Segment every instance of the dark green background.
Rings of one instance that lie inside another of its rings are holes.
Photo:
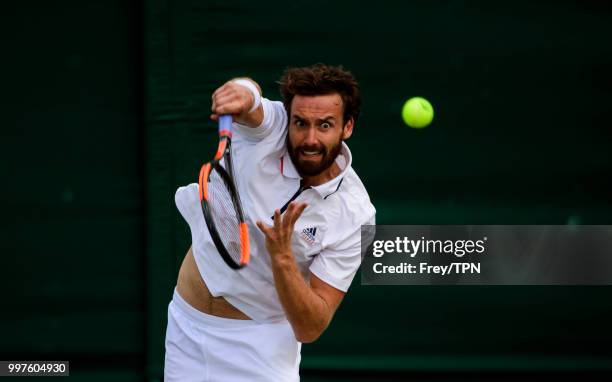
[[[362,3],[345,1],[246,2],[169,0],[115,1],[14,2],[4,10],[2,70],[3,106],[1,165],[4,181],[0,196],[4,213],[0,286],[4,297],[0,317],[0,359],[70,359],[74,380],[124,381],[161,380],[166,313],[180,262],[190,243],[189,231],[174,205],[174,190],[195,180],[201,163],[211,158],[217,135],[208,115],[211,92],[229,78],[246,75],[258,80],[268,98],[279,99],[275,82],[286,67],[321,62],[344,65],[358,77],[364,94],[363,114],[349,143],[355,165],[378,211],[379,224],[612,224],[611,96],[612,92],[612,8],[603,1],[427,1]],[[611,287],[361,287],[358,276],[329,329],[317,343],[303,346],[303,381],[339,380],[422,379],[498,379],[510,373],[520,380],[573,371],[576,378],[612,370]],[[429,98],[437,112],[433,125],[421,131],[408,128],[400,121],[401,104],[412,95]]]

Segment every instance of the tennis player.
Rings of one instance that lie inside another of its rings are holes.
[[[192,244],[182,264],[173,298],[169,305],[166,337],[165,381],[299,381],[300,344],[314,342],[329,325],[360,264],[360,226],[375,223],[375,210],[361,181],[351,166],[352,155],[345,141],[352,135],[361,107],[360,89],[353,75],[341,68],[318,64],[310,67],[288,69],[279,80],[283,103],[262,98],[260,86],[249,78],[233,79],[217,89],[212,96],[212,119],[217,120],[220,114],[232,114],[235,120],[232,152],[237,185],[250,233],[251,260],[247,267],[237,271],[229,268],[218,254],[208,232],[200,204],[197,183],[178,188],[175,196],[176,206],[190,227]]]

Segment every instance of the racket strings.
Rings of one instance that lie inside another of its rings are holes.
[[[216,170],[212,170],[210,174],[209,183],[209,203],[211,214],[220,238],[233,261],[240,265],[241,259],[241,247],[240,222],[238,213],[233,203],[230,190],[225,182]]]

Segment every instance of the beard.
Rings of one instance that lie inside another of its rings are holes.
[[[289,155],[297,171],[302,177],[309,176],[315,176],[320,174],[331,166],[335,161],[341,151],[342,145],[342,137],[336,144],[329,148],[322,145],[303,145],[295,148],[289,138],[289,134],[287,134],[287,146]],[[321,158],[318,162],[308,161],[300,159],[300,153],[304,151],[316,151],[322,154]]]

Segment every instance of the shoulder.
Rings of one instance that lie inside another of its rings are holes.
[[[270,137],[274,138],[277,137],[283,133],[287,124],[287,115],[282,102],[278,101],[272,101],[262,97],[262,104],[264,116],[261,124],[257,127],[250,127],[235,123],[233,125],[236,135],[234,141],[239,141],[243,139],[249,141],[256,143]]]
[[[360,228],[361,225],[368,224],[373,224],[376,212],[376,210],[363,183],[353,168],[348,168],[342,181],[336,192],[328,197],[330,204],[330,216],[333,223],[338,229],[353,231]]]

